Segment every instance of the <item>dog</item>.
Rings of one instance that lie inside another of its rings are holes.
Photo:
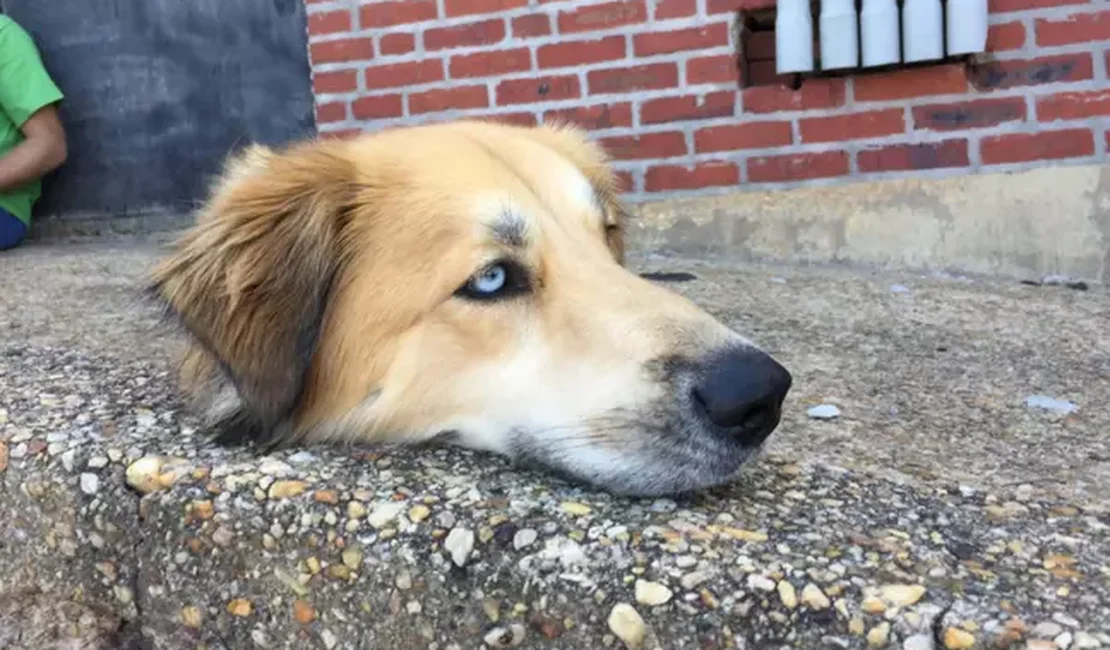
[[[622,495],[655,496],[695,491],[728,481],[746,466],[778,424],[792,380],[790,372],[768,354],[689,300],[627,269],[625,235],[629,216],[607,150],[571,125],[518,126],[477,119],[394,128],[349,139],[309,139],[279,147],[254,144],[228,157],[191,225],[153,269],[147,290],[188,335],[179,375],[181,392],[220,443],[280,446],[295,443],[451,444],[495,454]]]

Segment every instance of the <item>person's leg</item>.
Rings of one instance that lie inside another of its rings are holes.
[[[22,243],[27,234],[28,230],[25,224],[19,219],[2,208],[0,208],[0,251],[14,248]]]

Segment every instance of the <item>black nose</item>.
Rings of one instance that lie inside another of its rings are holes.
[[[694,401],[712,423],[724,429],[741,443],[754,445],[762,442],[778,424],[781,413],[781,405],[792,385],[792,375],[770,356],[757,350],[748,348],[728,352],[713,358],[705,367],[693,391]]]

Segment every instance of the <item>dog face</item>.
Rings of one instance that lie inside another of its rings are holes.
[[[460,122],[389,130],[359,139],[305,142],[281,151],[256,146],[231,159],[194,225],[153,274],[151,289],[192,335],[181,376],[184,392],[226,441],[370,441],[403,444],[439,440],[510,456],[619,493],[651,496],[695,489],[725,481],[738,471],[776,426],[792,377],[780,364],[689,301],[623,268],[623,212],[604,152],[574,129]]]

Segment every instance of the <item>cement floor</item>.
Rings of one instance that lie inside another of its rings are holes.
[[[444,451],[372,453],[344,450],[288,450],[264,458],[208,446],[173,397],[166,336],[136,294],[137,281],[158,254],[153,244],[117,241],[83,245],[39,244],[0,255],[0,619],[0,648],[45,650],[292,648],[465,648],[509,646],[559,648],[933,648],[1004,648],[1029,639],[1029,647],[1110,647],[1110,565],[1110,294],[996,279],[830,267],[742,264],[658,258],[634,260],[637,270],[686,271],[696,277],[671,285],[756,340],[791,368],[795,386],[766,458],[739,484],[686,499],[624,500],[463,452]],[[170,480],[141,497],[125,478],[141,458]],[[1073,413],[1049,413],[1023,403],[1034,393],[1074,402]],[[828,422],[808,418],[807,407],[835,403],[842,415]]]

